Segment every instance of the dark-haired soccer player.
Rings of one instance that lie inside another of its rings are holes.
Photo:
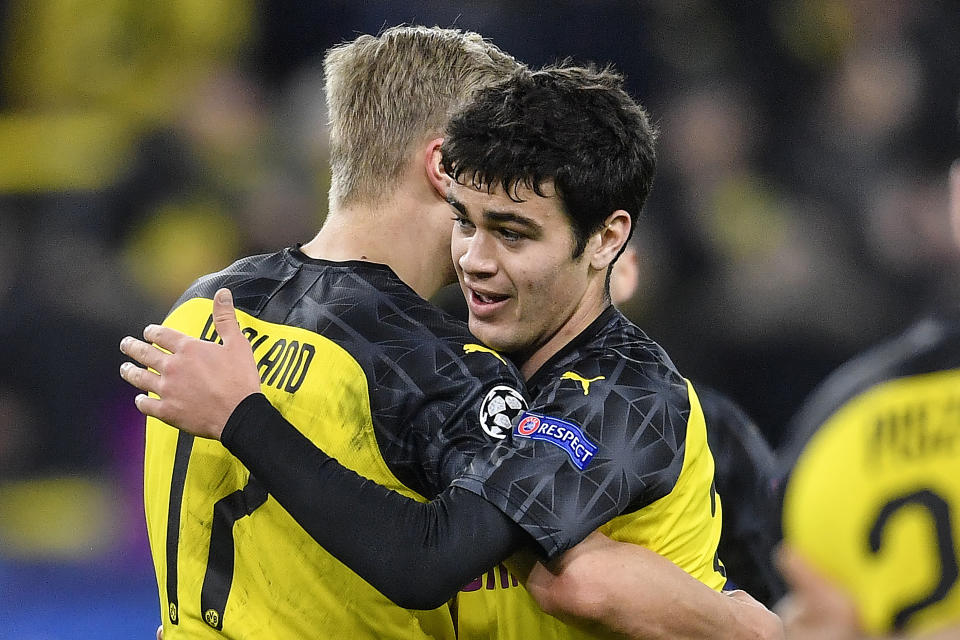
[[[536,72],[516,72],[509,80],[478,92],[476,101],[453,120],[443,147],[444,166],[454,179],[447,196],[455,216],[454,256],[470,306],[471,326],[488,345],[514,354],[533,389],[533,409],[517,416],[504,443],[481,452],[449,488],[426,506],[407,500],[345,470],[286,423],[260,393],[257,374],[234,376],[217,390],[214,370],[186,352],[204,346],[167,330],[151,329],[146,336],[175,353],[133,354],[160,371],[159,378],[125,376],[162,397],[138,401],[139,408],[206,437],[219,437],[317,541],[378,587],[402,602],[436,605],[477,574],[476,564],[533,547],[549,560],[559,558],[598,527],[616,539],[638,543],[673,560],[672,573],[653,564],[636,573],[622,571],[621,544],[612,556],[601,551],[589,566],[591,593],[568,591],[565,571],[531,574],[532,595],[567,604],[555,612],[574,621],[645,638],[658,628],[672,637],[740,637],[744,626],[760,627],[760,637],[776,637],[779,622],[760,607],[717,604],[742,603],[689,580],[691,574],[717,591],[724,582],[715,549],[719,532],[719,502],[713,490],[713,464],[696,395],[663,351],[608,304],[608,270],[627,240],[652,181],[654,135],[643,110],[622,91],[620,77],[609,71],[565,66]],[[456,602],[460,637],[574,637],[579,632],[545,617],[528,595],[505,575],[493,587],[463,592]],[[216,310],[224,346],[205,345],[210,361],[233,363],[232,371],[250,370],[250,346],[220,307]],[[208,393],[224,399],[229,416],[206,425],[181,400],[193,394],[200,404]],[[653,609],[637,592],[666,596],[667,605]],[[690,583],[702,590],[687,598]],[[196,376],[184,375],[192,360]]]
[[[892,633],[928,638],[960,638],[960,312],[954,307],[916,322],[906,333],[853,359],[830,376],[804,404],[791,425],[791,438],[783,451],[781,568],[792,590],[783,612],[792,638],[800,640],[827,637],[843,640]],[[960,161],[956,161],[950,171],[951,215],[956,229],[960,230]]]
[[[725,580],[715,555],[721,523],[702,412],[691,386],[680,376],[666,354],[610,304],[607,280],[610,268],[627,241],[653,181],[655,135],[645,112],[621,88],[621,78],[611,71],[576,67],[561,67],[515,74],[511,81],[480,93],[466,111],[453,119],[443,150],[444,167],[453,179],[448,197],[456,217],[451,248],[468,309],[470,329],[482,342],[514,357],[526,379],[533,406],[514,424],[512,445],[474,463],[454,484],[474,491],[508,514],[536,540],[547,558],[555,557],[597,527],[612,538],[640,544],[663,555],[709,586],[720,590]],[[530,637],[557,634],[550,620],[534,615],[535,608],[522,589],[473,589],[458,599],[460,627],[477,637],[498,632]]]

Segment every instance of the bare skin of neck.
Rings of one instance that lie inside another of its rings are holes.
[[[451,216],[445,198],[427,181],[418,165],[413,163],[408,174],[390,196],[373,203],[354,203],[330,212],[321,230],[312,240],[302,246],[302,251],[310,257],[334,261],[361,260],[389,265],[400,278],[423,298],[430,298],[441,287],[455,279],[450,253]]]
[[[603,275],[592,281],[584,293],[583,297],[567,321],[545,342],[535,347],[529,355],[521,354],[517,361],[524,362],[520,367],[521,373],[527,381],[536,373],[539,368],[590,325],[610,305],[609,298],[605,295]]]

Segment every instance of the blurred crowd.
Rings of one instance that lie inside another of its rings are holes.
[[[222,268],[238,257],[308,240],[320,225],[326,206],[326,134],[320,56],[330,45],[401,22],[475,29],[532,66],[568,57],[612,63],[628,77],[627,87],[650,110],[661,131],[658,179],[635,240],[641,266],[639,291],[622,309],[668,349],[685,375],[727,393],[754,418],[773,447],[782,442],[784,425],[811,388],[849,356],[902,328],[926,308],[956,299],[958,256],[946,211],[946,169],[958,153],[957,98],[960,93],[960,11],[952,0],[618,0],[535,2],[475,0],[453,4],[421,1],[172,0],[161,4],[127,0],[0,0],[0,359],[8,364],[0,372],[0,553],[10,556],[104,554],[107,547],[144,548],[139,500],[143,421],[132,405],[133,394],[118,377],[119,339],[162,317],[195,276]],[[43,525],[54,512],[66,532]]]

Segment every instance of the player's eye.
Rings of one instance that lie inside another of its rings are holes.
[[[473,230],[474,226],[473,223],[459,212],[455,210],[454,214],[452,218],[457,228],[463,231]]]
[[[497,231],[503,239],[508,242],[517,242],[523,239],[524,237],[522,234],[514,230],[507,228],[501,228]]]

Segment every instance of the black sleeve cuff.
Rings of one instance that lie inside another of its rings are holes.
[[[240,452],[247,452],[255,447],[257,432],[256,426],[263,423],[281,416],[262,393],[254,393],[249,395],[241,401],[230,416],[221,434],[221,443],[236,456]]]

